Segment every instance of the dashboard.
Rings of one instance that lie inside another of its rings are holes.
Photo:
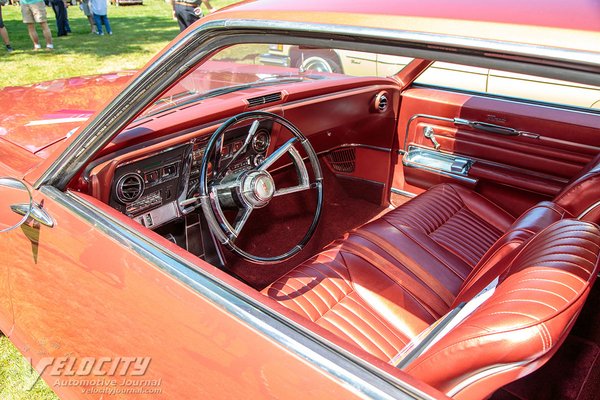
[[[109,201],[110,205],[147,228],[154,229],[191,213],[199,207],[198,197],[201,162],[205,152],[207,138],[202,138],[165,149],[134,160],[124,162],[116,166]],[[221,171],[225,168],[225,175],[251,169],[260,164],[265,158],[271,142],[271,134],[272,126],[270,121],[261,121],[259,126],[250,143],[244,149],[244,142],[248,133],[248,126],[237,127],[225,133],[217,170]],[[213,167],[209,164],[209,171]]]

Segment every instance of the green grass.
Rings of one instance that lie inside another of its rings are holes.
[[[171,19],[171,7],[162,0],[145,0],[144,6],[109,7],[108,14],[114,35],[110,36],[91,35],[87,19],[77,6],[69,6],[69,19],[72,31],[70,36],[58,38],[54,36],[55,51],[34,51],[25,26],[21,20],[20,8],[13,6],[2,6],[3,19],[9,33],[14,52],[9,54],[0,46],[0,87],[21,85],[60,78],[110,72],[141,67],[179,33],[177,22]],[[6,337],[0,335],[0,400],[54,400],[59,399],[41,378],[30,391],[26,389],[26,383],[31,381],[32,373],[30,364],[19,352]],[[235,0],[210,0],[215,9],[235,2]],[[49,25],[55,36],[56,28],[53,11],[48,7]],[[38,26],[38,33],[43,44],[41,32]]]
[[[6,337],[0,335],[0,400],[56,400],[58,398],[42,379],[38,380],[36,384],[29,390],[27,383],[32,382],[36,375],[31,369],[29,362],[25,359]]]
[[[138,69],[143,65],[179,33],[177,22],[173,20],[170,5],[161,0],[145,0],[144,6],[109,6],[108,15],[114,35],[99,36],[91,34],[87,19],[77,6],[69,6],[68,13],[72,34],[65,37],[56,37],[56,25],[52,8],[47,8],[49,25],[53,33],[55,51],[33,51],[33,45],[27,33],[26,25],[22,23],[20,8],[15,6],[2,6],[3,19],[15,51],[9,55],[0,46],[0,87],[15,86],[66,77],[112,72],[129,69]],[[211,4],[216,8],[237,2],[230,0],[211,0]],[[45,44],[39,26],[37,28],[42,46]]]

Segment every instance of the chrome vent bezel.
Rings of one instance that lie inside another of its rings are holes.
[[[131,203],[139,199],[142,195],[144,191],[145,186],[144,181],[141,175],[137,173],[129,173],[122,176],[119,180],[116,185],[116,196],[119,201],[125,204]],[[131,190],[131,186],[137,186],[136,194],[132,196],[129,192]],[[132,182],[130,185],[125,182],[129,179],[133,179],[137,182]],[[125,188],[126,183],[129,187]]]
[[[375,97],[374,102],[374,109],[379,112],[383,113],[387,111],[389,106],[389,102],[388,93],[384,91],[383,92],[379,92]]]
[[[381,112],[385,112],[387,110],[388,104],[388,99],[386,95],[384,94],[381,96],[380,97],[378,106],[378,110]]]
[[[277,102],[282,100],[283,96],[284,95],[280,92],[275,92],[277,93],[273,93],[262,96],[246,99],[247,103],[248,103],[248,107],[255,107],[263,105],[268,103],[272,103]]]

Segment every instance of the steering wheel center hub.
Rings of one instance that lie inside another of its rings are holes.
[[[252,171],[242,179],[242,194],[245,200],[254,208],[260,208],[266,206],[273,197],[275,193],[275,185],[272,176],[266,171]]]

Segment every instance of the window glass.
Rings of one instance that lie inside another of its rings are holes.
[[[544,78],[535,76],[447,63],[434,62],[414,83],[437,86],[454,89],[491,94],[578,107],[600,109],[600,88],[588,85],[579,84],[560,80]]]
[[[337,49],[322,49],[299,46],[272,44],[245,44],[231,46],[218,52],[179,82],[143,113],[142,117],[209,97],[215,97],[252,86],[261,86],[327,79],[343,79],[353,76],[371,76],[382,77],[394,75],[407,65],[412,60],[411,58]]]

